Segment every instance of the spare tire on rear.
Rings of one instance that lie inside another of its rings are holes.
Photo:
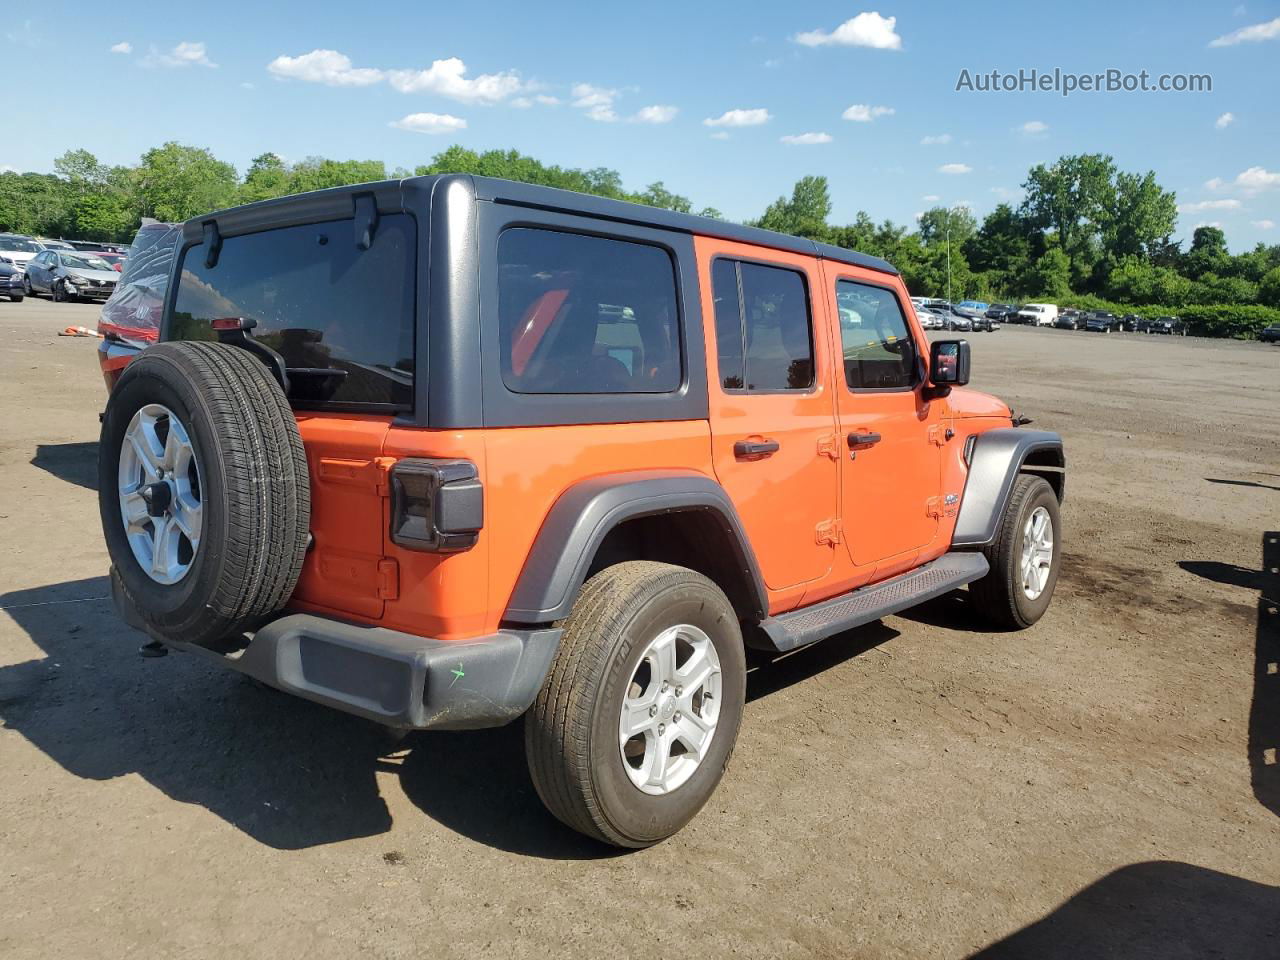
[[[253,628],[285,605],[297,584],[306,551],[310,518],[310,487],[305,453],[294,416],[279,384],[256,356],[238,347],[210,342],[169,342],[150,347],[126,368],[111,394],[103,420],[99,448],[99,501],[103,532],[119,584],[150,632],[164,639],[204,645]]]

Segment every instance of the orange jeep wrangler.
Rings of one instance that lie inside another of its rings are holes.
[[[230,209],[185,223],[164,306],[160,342],[129,363],[111,394],[100,433],[100,506],[118,612],[152,637],[144,652],[196,652],[284,691],[398,728],[467,729],[524,720],[528,767],[541,800],[564,824],[607,843],[638,848],[670,836],[695,815],[717,786],[732,752],[744,707],[745,647],[785,653],[967,585],[973,606],[1000,628],[1029,627],[1046,611],[1059,570],[1065,457],[1058,435],[1020,428],[1003,402],[969,390],[969,344],[925,338],[898,272],[881,259],[759,229],[524,184],[453,174],[333,189]]]

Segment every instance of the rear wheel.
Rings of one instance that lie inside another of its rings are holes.
[[[995,625],[1011,629],[1021,629],[1033,625],[1048,608],[1059,572],[1061,553],[1059,504],[1053,490],[1043,478],[1021,473],[1016,479],[993,543],[984,550],[990,565],[990,573],[969,586],[970,597],[980,615]]]
[[[255,356],[232,346],[209,343],[163,343],[145,351],[125,369],[109,397],[99,444],[99,500],[103,531],[114,568],[134,608],[154,635],[203,645],[249,629],[284,605],[296,585],[306,548],[310,511],[308,471],[296,421],[279,386]]]
[[[605,569],[586,583],[568,619],[555,663],[526,720],[526,756],[535,788],[550,812],[569,827],[606,843],[631,848],[649,846],[675,833],[695,815],[714,792],[732,752],[743,709],[746,667],[738,619],[723,592],[707,578],[683,567],[646,561],[629,561]]]
[[[24,295],[20,294],[11,294],[10,298],[12,302],[22,302],[24,299]]]

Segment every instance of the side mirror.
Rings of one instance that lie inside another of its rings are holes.
[[[970,378],[970,346],[967,340],[944,340],[935,342],[931,345],[929,379],[932,395],[940,397],[948,394],[952,386],[962,386],[968,383]]]

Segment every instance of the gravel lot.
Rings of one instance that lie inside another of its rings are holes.
[[[1263,564],[1264,533],[1280,529],[1280,349],[1254,344],[1018,328],[974,335],[974,386],[997,393],[1067,442],[1066,564],[1050,614],[1026,634],[988,634],[971,621],[957,595],[754,669],[738,751],[716,798],[686,831],[650,851],[618,855],[570,835],[542,811],[525,772],[518,727],[464,734],[414,734],[399,744],[368,723],[274,693],[184,655],[146,661],[110,609],[94,487],[97,416],[105,396],[91,341],[54,336],[66,323],[94,324],[97,307],[30,300],[0,306],[0,880],[0,955],[10,959],[62,956],[554,957],[559,956],[957,957],[961,956],[1280,957],[1280,645],[1274,612],[1280,544]]]

